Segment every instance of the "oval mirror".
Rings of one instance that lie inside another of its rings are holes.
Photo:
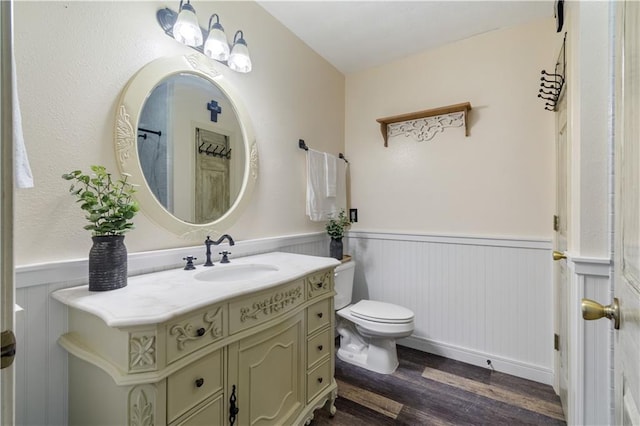
[[[250,120],[240,100],[212,63],[197,53],[179,57],[158,59],[146,65],[131,79],[124,91],[117,110],[115,144],[120,171],[131,174],[131,181],[141,184],[137,194],[142,211],[164,228],[184,237],[222,234],[234,222],[248,201],[257,177],[257,148]]]

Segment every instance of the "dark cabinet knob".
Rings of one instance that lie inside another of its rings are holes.
[[[322,383],[323,382],[323,378],[321,377],[320,377],[316,380],[318,380],[318,383]]]
[[[200,337],[204,335],[205,333],[205,329],[203,328],[198,328],[197,331],[197,335]]]
[[[323,318],[323,314],[324,313],[321,312],[317,313],[318,318]]]
[[[316,287],[319,288],[321,288],[323,284],[323,282],[318,282],[317,284],[316,282]]]
[[[323,349],[323,345],[318,345],[318,347],[317,347],[319,351],[322,351]]]
[[[204,379],[202,378],[198,378],[195,382],[196,387],[200,388],[201,387],[202,387],[204,383]]]

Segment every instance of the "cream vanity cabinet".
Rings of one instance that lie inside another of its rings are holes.
[[[243,425],[304,424],[312,420],[314,410],[326,405],[333,415],[337,388],[334,376],[333,262],[329,265],[293,279],[270,286],[260,286],[254,291],[227,298],[213,297],[216,301],[159,322],[131,325],[110,325],[93,311],[121,307],[135,313],[135,301],[131,300],[136,277],[131,278],[128,286],[111,294],[89,293],[85,287],[57,291],[52,296],[69,306],[69,332],[60,337],[59,343],[74,356],[69,356],[69,423],[80,425]],[[88,305],[92,299],[109,299],[107,305]],[[155,273],[155,279],[163,279],[163,273]],[[118,301],[117,292],[122,291],[122,300]],[[206,283],[212,287],[221,283]]]

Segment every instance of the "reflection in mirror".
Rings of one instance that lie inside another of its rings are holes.
[[[159,203],[169,212],[185,222],[199,224],[213,222],[225,214],[238,196],[241,188],[244,171],[245,146],[239,121],[232,104],[219,88],[209,80],[190,73],[179,73],[164,78],[153,89],[144,103],[138,123],[137,148],[140,164],[148,186]]]

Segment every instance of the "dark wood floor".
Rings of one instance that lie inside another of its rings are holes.
[[[466,425],[513,425],[534,424],[565,425],[565,421],[559,399],[550,386],[437,356],[398,346],[399,368],[392,375],[382,375],[336,360],[336,378],[338,385],[337,413],[332,419],[324,408],[316,411],[312,426],[329,425]]]

